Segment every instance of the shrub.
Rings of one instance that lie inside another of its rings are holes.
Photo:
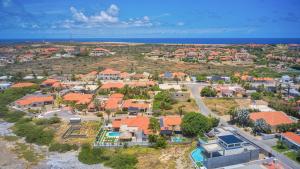
[[[215,89],[214,90],[211,86],[208,86],[204,87],[201,91],[201,96],[204,97],[215,97],[217,93]]]
[[[50,151],[56,151],[61,153],[73,150],[77,150],[78,148],[79,147],[75,144],[72,145],[68,144],[67,144],[54,143],[50,145],[49,150]]]
[[[199,134],[201,135],[205,132],[209,131],[211,129],[212,125],[211,121],[206,117],[203,115],[199,113],[193,112],[189,112],[191,113],[188,113],[183,117],[181,125],[182,131],[184,135],[189,136],[191,137],[196,136]]]
[[[115,154],[111,159],[106,162],[105,161],[105,166],[106,165],[113,168],[114,169],[131,169],[135,168],[135,164],[136,165],[138,161],[136,157],[134,155],[126,154]]]
[[[262,99],[262,95],[258,92],[255,92],[251,94],[251,99],[255,100],[259,100]]]
[[[86,164],[95,164],[105,161],[103,160],[107,160],[107,157],[106,159],[104,155],[103,157],[103,149],[99,148],[90,148],[92,147],[88,144],[83,144],[81,148],[81,150],[78,156],[78,160],[83,163]]]
[[[32,123],[30,122],[32,121],[27,121],[30,119],[22,119],[15,124],[14,129],[15,134],[19,136],[25,137],[26,142],[31,143],[35,143],[39,145],[49,145],[53,139],[54,135],[53,131],[51,130],[47,130],[40,126],[37,126]]]

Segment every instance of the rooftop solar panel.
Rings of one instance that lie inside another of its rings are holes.
[[[219,140],[220,139],[227,144],[230,144],[241,143],[244,141],[242,140],[237,137],[233,135],[225,135],[223,136],[219,136]]]

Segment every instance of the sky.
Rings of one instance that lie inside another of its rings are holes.
[[[300,0],[0,0],[0,39],[25,39],[74,38],[300,38]]]

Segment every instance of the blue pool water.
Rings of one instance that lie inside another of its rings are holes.
[[[109,132],[108,131],[107,136],[112,137],[119,137],[120,135],[120,133],[118,132]]]
[[[172,142],[179,143],[183,141],[182,137],[172,137],[171,140]]]
[[[201,162],[202,164],[203,160],[202,151],[204,151],[200,148],[196,148],[198,149],[193,150],[191,154],[191,155],[193,159],[196,163],[199,162]]]

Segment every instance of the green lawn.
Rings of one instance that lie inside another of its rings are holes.
[[[297,155],[297,152],[293,151],[289,151],[289,152],[284,153],[287,157],[299,163],[300,163],[300,160],[298,160],[296,159]]]
[[[280,153],[284,152],[290,149],[287,148],[289,147],[284,146],[281,148],[277,145],[275,146],[273,146],[272,149]]]

